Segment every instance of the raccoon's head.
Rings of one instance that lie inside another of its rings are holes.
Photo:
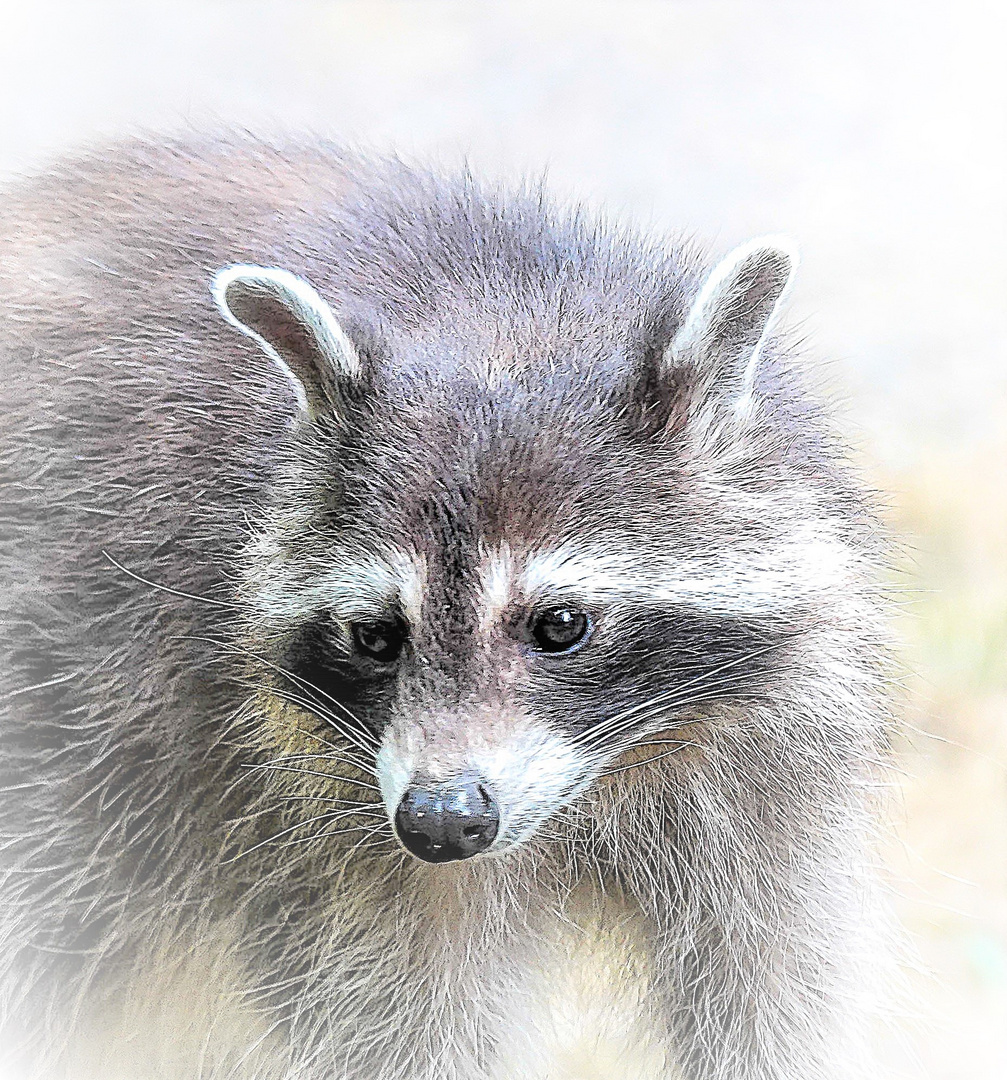
[[[716,718],[717,708],[766,695],[790,641],[851,578],[851,546],[821,477],[793,447],[799,426],[768,337],[793,271],[794,255],[785,243],[759,240],[735,250],[702,281],[691,278],[660,342],[636,314],[623,320],[597,296],[585,298],[578,317],[532,318],[515,302],[514,315],[459,312],[458,323],[386,331],[382,344],[345,330],[309,283],[281,269],[234,265],[217,273],[213,292],[226,318],[259,343],[287,374],[300,407],[290,470],[278,484],[277,503],[252,548],[247,590],[255,625],[287,682],[285,696],[325,714],[328,736],[373,769],[385,809],[406,849],[427,862],[453,861],[518,845],[628,754],[666,754],[688,739],[683,726]]]

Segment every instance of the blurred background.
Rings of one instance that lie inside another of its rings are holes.
[[[306,129],[430,161],[470,161],[476,172],[499,176],[548,175],[557,194],[586,201],[651,231],[694,234],[719,252],[750,236],[784,231],[799,240],[804,261],[788,314],[825,368],[866,474],[887,496],[889,524],[901,541],[899,630],[905,643],[905,713],[911,727],[901,739],[890,858],[897,909],[921,956],[910,988],[918,1015],[896,1055],[899,1074],[920,1068],[935,1080],[1003,1080],[1007,1075],[1007,205],[1007,19],[1002,1],[867,0],[778,2],[770,0],[208,0],[162,3],[0,1],[0,173],[11,176],[85,140],[143,128],[173,131],[234,123],[261,131]]]

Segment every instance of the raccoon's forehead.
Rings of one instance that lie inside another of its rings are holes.
[[[858,581],[862,569],[838,519],[820,513],[813,495],[797,489],[747,493],[682,469],[673,452],[638,443],[616,432],[608,417],[570,416],[547,425],[534,406],[459,410],[419,400],[411,412],[399,407],[377,417],[355,447],[336,446],[318,481],[319,489],[332,487],[339,495],[289,542],[264,541],[256,573],[260,600],[281,622],[325,610],[347,620],[373,617],[395,606],[413,624],[443,617],[470,627],[493,625],[510,606],[569,601],[606,611],[645,603],[688,607],[713,614],[763,616],[817,603],[827,592]]]
[[[363,512],[378,515],[387,508],[395,518],[426,528],[431,517],[464,526],[466,517],[489,539],[511,540],[515,528],[536,528],[531,521],[542,521],[542,536],[556,537],[579,529],[578,509],[609,500],[628,488],[645,485],[656,496],[676,483],[678,475],[670,448],[646,444],[626,417],[629,385],[636,376],[628,362],[608,356],[609,365],[563,365],[547,379],[525,371],[500,376],[494,385],[477,370],[390,376],[360,421],[356,439],[349,451],[336,448],[334,466],[343,473],[347,494],[363,489],[376,493]]]

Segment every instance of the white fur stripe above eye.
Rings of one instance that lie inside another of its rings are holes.
[[[515,560],[508,545],[504,543],[483,554],[478,573],[480,585],[478,601],[479,628],[485,632],[497,624],[513,598],[515,568]]]
[[[426,564],[422,556],[404,551],[391,551],[383,556],[369,555],[334,555],[324,567],[306,567],[305,579],[291,583],[284,569],[273,574],[269,556],[257,575],[249,582],[256,606],[266,620],[284,623],[326,610],[344,623],[382,617],[396,604],[410,625],[417,625],[421,619],[426,583]]]
[[[504,545],[489,555],[483,562],[483,621],[488,622],[510,602],[529,604],[542,597],[608,605],[630,602],[681,604],[722,616],[760,615],[786,611],[852,585],[856,576],[856,557],[839,539],[809,531],[805,536],[759,552],[677,557],[665,551],[627,550],[623,552],[568,544],[520,558]]]

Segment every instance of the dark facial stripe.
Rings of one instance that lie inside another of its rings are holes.
[[[415,628],[417,648],[444,676],[458,681],[472,659],[477,622],[475,595],[475,566],[478,548],[479,521],[477,499],[471,486],[464,482],[442,487],[437,497],[425,498],[419,507],[417,528],[420,550],[426,555],[429,571],[427,583],[424,626]]]
[[[334,711],[345,716],[335,703],[340,704],[372,732],[379,735],[388,723],[395,688],[395,670],[393,666],[379,664],[354,653],[351,642],[345,640],[329,616],[323,613],[297,629],[287,644],[281,666],[295,677],[290,681],[278,675],[276,682],[280,691],[294,695],[322,714]]]
[[[768,673],[779,665],[791,634],[758,621],[711,615],[681,606],[660,609],[643,606],[607,626],[603,615],[591,641],[571,656],[534,655],[529,694],[530,706],[562,729],[585,734],[621,714],[635,710],[619,728],[628,732],[651,726],[655,720],[673,720],[693,704],[758,697]]]

